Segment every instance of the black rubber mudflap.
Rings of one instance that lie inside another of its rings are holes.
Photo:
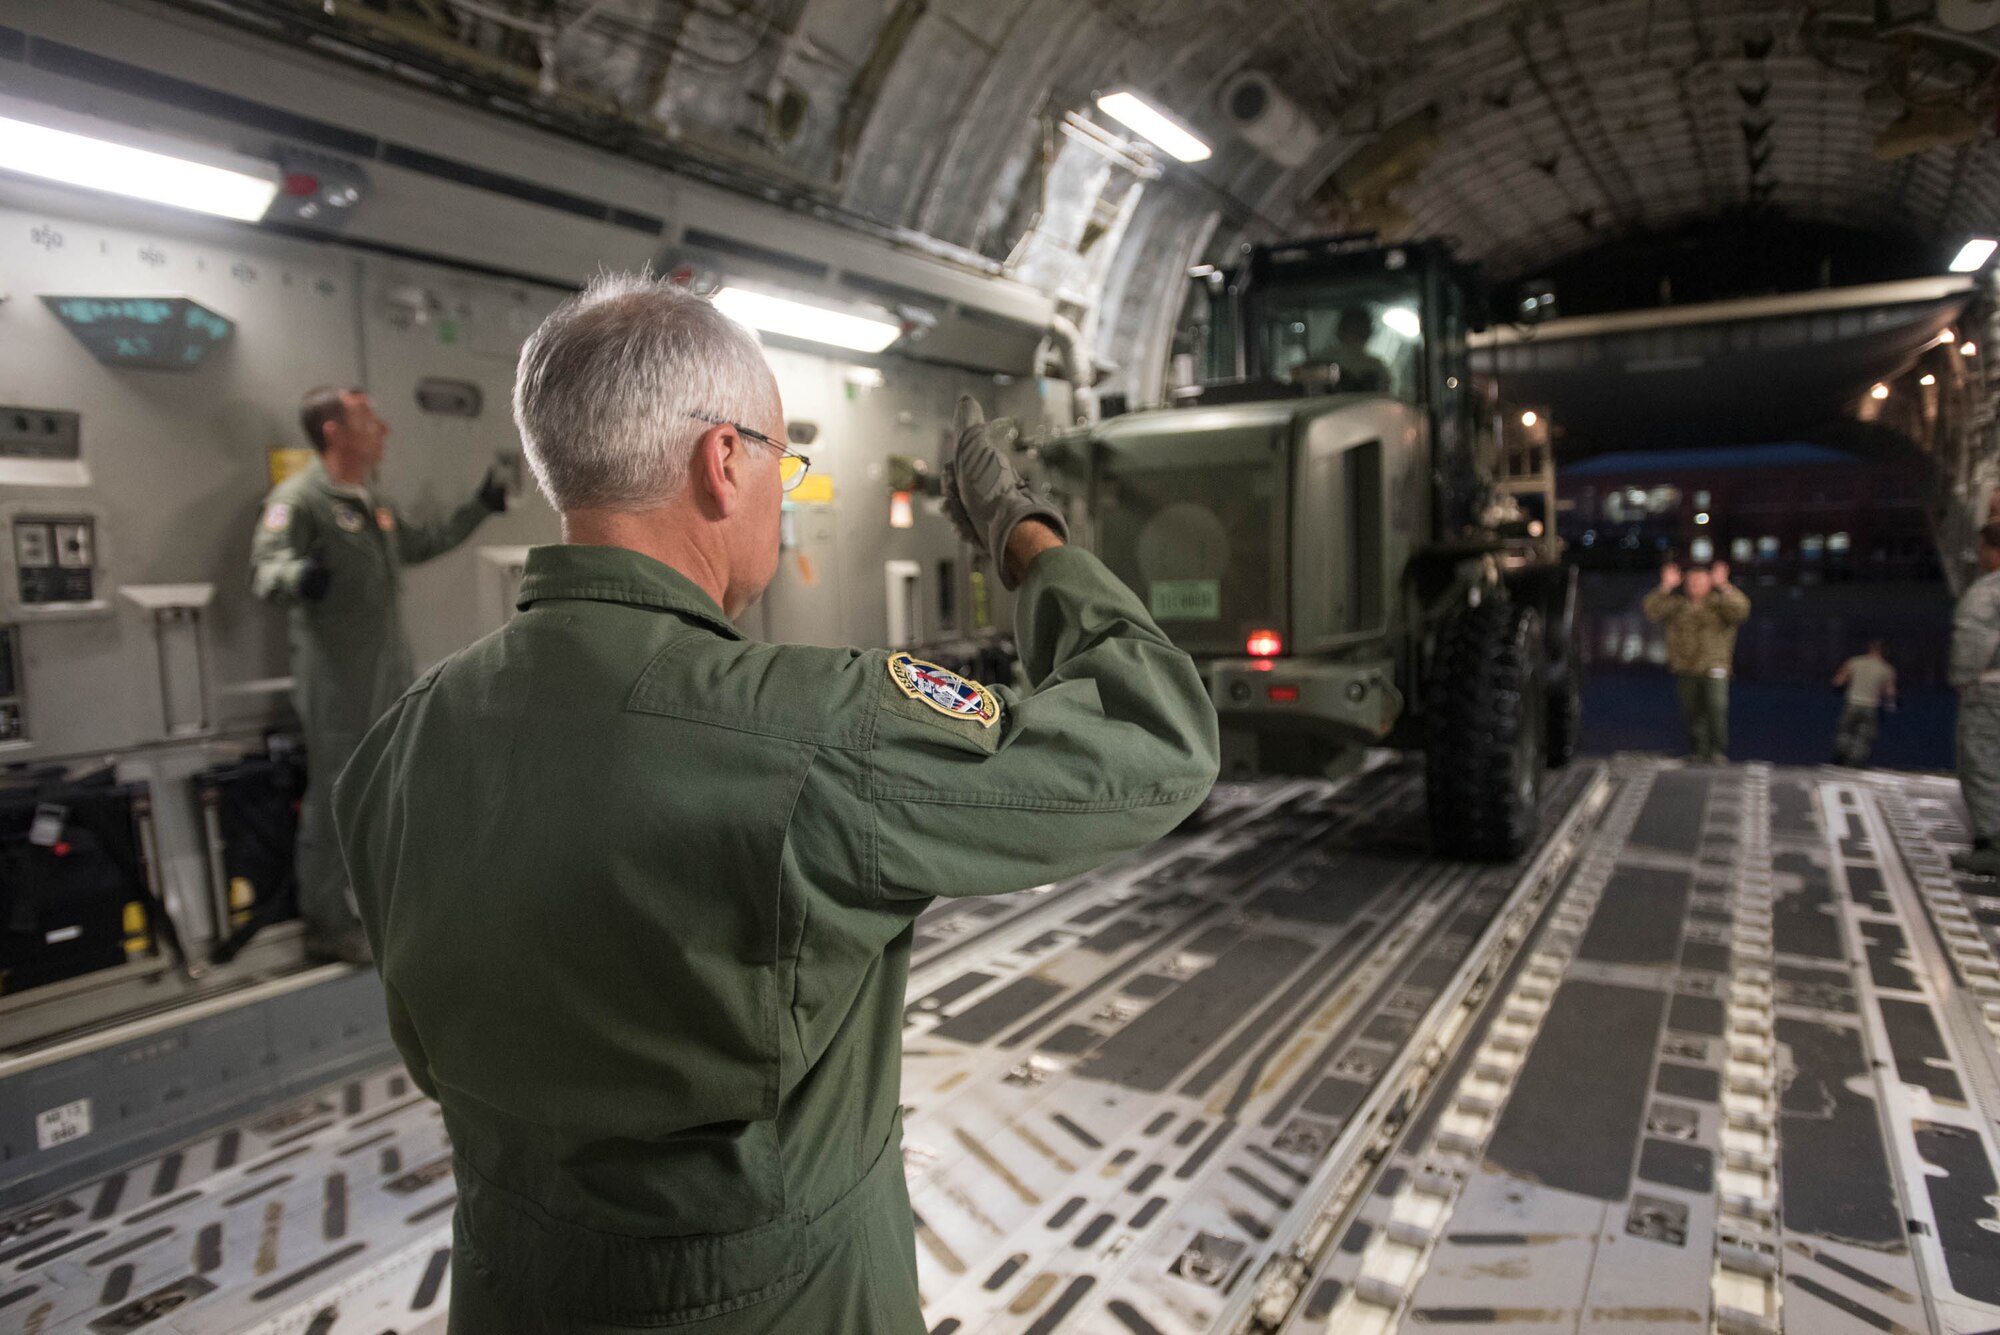
[[[1543,674],[1542,629],[1538,612],[1529,606],[1492,597],[1454,612],[1440,629],[1428,687],[1427,790],[1433,845],[1442,856],[1500,861],[1517,858],[1529,847],[1538,825],[1540,778],[1544,766],[1547,692]]]

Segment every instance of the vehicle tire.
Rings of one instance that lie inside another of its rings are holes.
[[[1582,703],[1582,649],[1580,629],[1573,620],[1566,639],[1567,651],[1562,663],[1549,665],[1546,712],[1546,760],[1548,767],[1555,768],[1567,764],[1576,755],[1580,730]]]
[[[1510,861],[1528,850],[1538,828],[1548,702],[1540,615],[1534,608],[1490,595],[1477,604],[1455,610],[1439,628],[1428,685],[1427,794],[1434,849],[1443,856],[1486,861]]]

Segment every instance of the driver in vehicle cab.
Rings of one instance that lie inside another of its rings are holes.
[[[1287,377],[1292,384],[1305,386],[1310,392],[1381,393],[1393,392],[1393,378],[1388,364],[1369,350],[1367,345],[1375,330],[1375,321],[1364,306],[1350,306],[1341,312],[1335,328],[1335,340],[1332,346],[1318,349],[1306,360],[1293,367]]]

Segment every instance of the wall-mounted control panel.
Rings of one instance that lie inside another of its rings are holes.
[[[11,531],[16,555],[18,597],[24,605],[41,606],[92,602],[96,595],[95,525],[91,517],[80,515],[36,515],[15,517]]]
[[[105,518],[96,508],[53,503],[17,502],[0,507],[0,534],[5,536],[0,550],[0,606],[13,621],[59,619],[107,614],[111,607],[104,549]]]

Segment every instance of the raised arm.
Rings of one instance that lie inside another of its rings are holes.
[[[489,516],[506,508],[506,491],[495,470],[489,470],[477,491],[441,520],[429,523],[410,523],[401,511],[393,508],[399,557],[404,564],[420,564],[448,552],[467,539]]]
[[[952,719],[896,690],[881,710],[873,759],[879,890],[886,897],[987,894],[1016,890],[1087,870],[1166,834],[1200,803],[1214,782],[1220,758],[1216,716],[1205,685],[1192,660],[1160,631],[1131,592],[1090,554],[1072,548],[1044,549],[1029,566],[1017,612],[1022,661],[1032,689],[990,688],[1000,716],[991,728]]]

